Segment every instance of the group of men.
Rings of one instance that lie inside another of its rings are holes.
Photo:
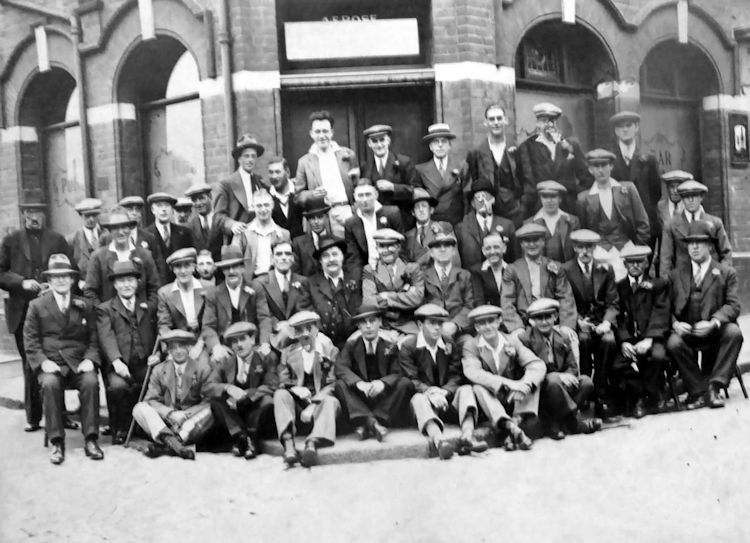
[[[189,187],[182,202],[168,193],[126,197],[105,214],[100,200],[87,199],[76,205],[84,223],[69,242],[45,226],[44,203],[22,203],[24,227],[7,235],[0,247],[0,287],[9,292],[5,317],[22,356],[26,381],[27,432],[39,429],[43,413],[53,464],[65,461],[65,429],[78,426],[65,415],[64,389],[79,389],[86,456],[100,460],[98,371],[105,381],[112,444],[122,444],[133,419],[150,440],[146,455],[194,458],[194,446],[229,442],[233,454],[250,459],[259,453],[259,438],[274,433],[283,445],[286,464],[315,465],[319,447],[333,445],[342,422],[361,439],[385,440],[390,427],[415,423],[441,458],[484,451],[488,445],[474,436],[475,426],[486,419],[507,450],[529,450],[537,437],[597,432],[604,418],[622,415],[641,417],[666,410],[665,382],[677,372],[687,394],[686,407],[723,407],[722,391],[732,378],[743,339],[736,322],[740,308],[728,237],[721,220],[706,213],[701,204],[708,188],[683,170],[660,174],[654,158],[637,147],[639,114],[622,111],[611,118],[616,141],[612,151],[597,148],[584,154],[577,139],[559,135],[560,108],[543,102],[534,107],[538,131],[516,148],[506,144],[507,120],[503,106],[493,103],[485,111],[486,138],[461,161],[450,154],[454,135],[447,124],[430,125],[424,140],[433,157],[420,165],[391,149],[392,127],[376,124],[363,132],[372,153],[360,164],[353,151],[334,142],[334,119],[325,111],[310,115],[311,150],[299,159],[294,180],[283,156],[269,159],[267,180],[254,170],[265,149],[251,134],[241,135],[233,151],[239,168],[215,187],[202,183]],[[444,437],[444,422],[457,422],[462,432],[457,443]],[[296,448],[295,437],[300,427],[306,434],[303,450]],[[147,204],[155,222],[141,228]],[[179,206],[192,210],[178,221]]]

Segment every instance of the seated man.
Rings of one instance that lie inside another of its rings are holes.
[[[555,325],[560,306],[558,301],[541,297],[530,305],[528,310],[530,327],[519,336],[521,343],[533,351],[546,364],[546,375],[541,386],[540,405],[543,421],[547,426],[549,436],[556,440],[563,439],[566,434],[583,433],[593,433],[601,428],[602,422],[599,418],[584,420],[580,418],[580,410],[594,393],[594,386],[589,376],[580,375],[574,351],[575,347],[567,333]]]
[[[663,373],[668,363],[665,346],[665,340],[670,327],[669,283],[662,278],[649,279],[646,275],[652,251],[648,246],[635,246],[623,249],[621,254],[629,275],[617,284],[619,303],[617,334],[621,347],[613,366],[613,377],[626,392],[626,403],[633,409],[627,410],[636,418],[641,418],[649,412],[656,413],[663,409],[662,391]]]
[[[687,408],[694,409],[703,406],[705,400],[711,408],[724,407],[724,402],[719,391],[727,386],[734,372],[743,341],[742,331],[736,323],[740,310],[737,275],[734,268],[710,258],[710,247],[717,242],[713,237],[714,229],[705,221],[695,221],[689,225],[686,239],[692,267],[676,267],[670,276],[672,288],[671,294],[672,332],[667,342],[667,350],[678,367],[688,393]],[[698,365],[698,352],[702,352],[702,365]]]
[[[78,275],[77,270],[73,269],[67,254],[54,254],[49,257],[48,268],[41,274],[48,277],[50,289],[30,302],[23,330],[23,339],[29,366],[38,375],[41,391],[46,433],[53,446],[49,461],[59,466],[65,459],[65,442],[64,419],[65,412],[64,391],[69,385],[79,390],[82,429],[85,440],[85,455],[94,460],[101,460],[104,456],[97,442],[99,429],[99,392],[97,368],[100,364],[95,322],[91,306],[86,300],[71,293],[71,289]]]
[[[272,257],[271,246],[278,239],[291,240],[288,230],[282,228],[273,221],[272,216],[274,205],[274,199],[268,191],[261,189],[253,194],[253,206],[255,213],[254,219],[246,225],[244,232],[239,236],[235,236],[232,243],[239,246],[245,258],[245,281],[249,284],[254,279],[267,274],[270,270]]]
[[[238,322],[229,326],[224,334],[224,341],[232,350],[235,356],[215,364],[208,380],[203,387],[203,395],[210,399],[213,412],[217,426],[225,430],[233,441],[232,454],[249,460],[255,458],[259,450],[257,441],[261,425],[265,428],[272,424],[273,402],[273,395],[278,386],[278,356],[273,352],[264,355],[254,350],[256,326],[249,322]]]
[[[492,233],[484,237],[482,244],[482,253],[485,259],[483,263],[472,270],[474,301],[476,305],[493,305],[500,306],[501,302],[502,280],[507,264],[504,259],[508,238],[496,233]]]
[[[498,306],[482,305],[472,310],[468,315],[478,334],[466,340],[463,346],[462,361],[464,375],[473,385],[473,391],[482,410],[500,436],[504,436],[504,447],[508,450],[530,450],[533,442],[517,424],[538,418],[539,388],[544,376],[544,365],[538,357],[516,339],[501,333],[502,311]],[[514,414],[512,419],[508,411]]]
[[[189,350],[195,341],[194,335],[186,330],[175,329],[160,335],[160,339],[167,347],[169,356],[166,361],[154,366],[143,401],[137,403],[133,409],[133,417],[141,428],[154,440],[145,451],[145,455],[152,458],[169,453],[191,460],[195,459],[194,451],[186,445],[199,442],[210,430],[214,421],[210,404],[202,396],[202,389],[209,380],[211,369],[205,361],[197,360],[189,357]]]
[[[177,328],[189,331],[197,335],[200,334],[204,300],[205,290],[201,282],[194,277],[197,254],[194,248],[179,249],[168,256],[166,262],[175,277],[174,281],[161,287],[158,292],[158,324],[159,334]]]
[[[131,413],[143,384],[147,371],[147,360],[153,351],[156,337],[154,325],[155,312],[147,303],[137,300],[135,294],[140,273],[132,262],[115,262],[109,277],[118,295],[97,307],[97,327],[99,342],[104,359],[104,380],[107,390],[107,401],[113,446],[124,443],[131,420]]]
[[[208,249],[203,249],[198,251],[196,261],[196,274],[199,280],[205,289],[216,285],[216,267],[214,259],[211,253]]]
[[[399,363],[403,373],[413,384],[416,391],[411,400],[411,405],[415,415],[418,429],[430,439],[441,459],[450,459],[454,453],[454,445],[443,436],[444,420],[458,421],[461,428],[461,437],[459,441],[459,455],[485,451],[488,447],[486,442],[476,440],[473,435],[478,413],[477,402],[470,384],[461,384],[463,380],[458,349],[451,340],[444,340],[442,336],[443,323],[450,317],[447,310],[434,304],[426,304],[415,310],[415,316],[420,330],[418,334],[410,336],[404,341],[399,352]]]
[[[305,468],[317,464],[317,450],[319,446],[333,446],[336,438],[336,419],[341,409],[339,400],[333,395],[335,379],[333,364],[340,352],[329,339],[319,331],[320,316],[312,311],[301,311],[290,318],[289,323],[294,330],[296,342],[283,350],[279,370],[279,387],[274,394],[274,414],[279,438],[284,447],[283,461],[290,467],[299,461]],[[296,423],[298,419],[301,424],[312,425],[312,429],[307,437],[301,459],[295,447]]]
[[[397,345],[379,336],[381,323],[380,312],[377,306],[363,304],[353,318],[361,334],[347,342],[337,358],[335,365],[336,380],[335,391],[336,395],[344,406],[349,419],[355,426],[355,432],[361,441],[373,435],[380,443],[384,438],[393,420],[399,418],[413,392],[412,383],[402,375],[398,360],[398,349]]]
[[[363,303],[376,306],[380,309],[383,328],[396,331],[396,335],[401,334],[412,334],[418,331],[413,318],[413,311],[422,303],[424,296],[424,275],[419,265],[415,263],[405,263],[399,256],[400,243],[405,239],[402,234],[391,229],[378,229],[374,235],[379,256],[375,267],[366,266],[363,273],[362,288]]]
[[[574,257],[572,246],[569,239],[569,234],[580,228],[580,220],[576,216],[561,210],[560,206],[567,192],[565,186],[555,181],[550,180],[539,182],[536,188],[542,208],[532,217],[525,222],[533,222],[546,228],[544,254],[548,258],[562,263]]]

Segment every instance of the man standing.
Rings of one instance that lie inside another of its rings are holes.
[[[529,214],[522,202],[523,187],[517,166],[517,148],[508,146],[505,133],[508,122],[504,107],[499,104],[491,104],[485,110],[485,119],[483,123],[487,131],[487,138],[467,154],[466,161],[468,168],[468,173],[472,186],[481,180],[489,181],[493,188],[490,194],[494,197],[493,210],[494,214],[510,219],[516,228],[521,226],[524,218]]]
[[[437,200],[431,196],[425,189],[419,188],[414,188],[412,198],[412,214],[415,219],[415,226],[406,233],[406,240],[405,251],[406,259],[411,262],[417,262],[424,266],[429,258],[429,249],[427,245],[432,238],[433,234],[431,226],[432,222],[432,216],[437,205]],[[457,265],[461,265],[456,258]]]
[[[158,192],[148,196],[147,200],[156,221],[147,227],[146,231],[155,237],[161,255],[168,256],[178,250],[196,246],[191,234],[187,227],[172,223],[173,207],[177,200],[172,196],[163,192]],[[160,274],[165,284],[174,281],[174,274],[165,261],[157,262],[157,267],[160,268]]]
[[[177,198],[174,204],[174,215],[173,220],[175,225],[187,226],[193,210],[193,204],[191,199],[186,197]]]
[[[43,291],[41,274],[52,254],[70,254],[69,245],[62,236],[46,227],[45,203],[22,203],[20,207],[24,225],[23,228],[13,231],[4,238],[0,247],[0,288],[10,293],[5,303],[5,315],[8,332],[14,335],[17,348],[22,361],[24,380],[24,402],[26,414],[26,422],[25,431],[30,432],[40,429],[40,422],[42,415],[42,405],[38,381],[28,362],[24,347],[23,326],[29,302],[35,298]]]
[[[82,432],[85,439],[84,454],[94,460],[101,460],[104,456],[97,442],[99,429],[99,393],[97,369],[100,364],[95,318],[90,304],[84,299],[70,292],[79,273],[72,268],[68,256],[63,254],[52,254],[47,269],[42,275],[49,278],[50,290],[30,303],[23,331],[23,338],[30,368],[38,375],[44,407],[45,431],[53,446],[50,458],[52,464],[61,464],[65,457],[65,442],[64,419],[65,410],[64,391],[69,385],[78,389],[81,407]]]
[[[351,149],[339,146],[333,139],[334,133],[334,119],[328,111],[317,111],[310,115],[311,128],[309,135],[314,142],[307,153],[298,160],[295,183],[295,202],[304,207],[310,198],[324,198],[330,209],[328,213],[331,233],[337,237],[344,237],[344,222],[352,215],[351,204],[353,200],[352,178],[359,174],[356,156]]]
[[[319,264],[314,254],[318,249],[321,237],[330,236],[330,229],[328,225],[328,214],[330,207],[325,202],[323,197],[308,199],[302,213],[307,222],[308,228],[307,232],[293,239],[292,246],[295,257],[295,270],[308,278],[321,270]]]
[[[151,252],[154,262],[161,262],[167,255],[163,253],[157,243],[154,235],[142,228],[143,214],[145,203],[144,199],[140,196],[128,196],[121,199],[117,206],[127,214],[132,221],[131,242],[134,247],[140,247]],[[164,277],[161,277],[161,281],[164,282]],[[120,211],[119,209],[111,212]]]
[[[191,199],[195,212],[188,222],[187,226],[191,233],[197,252],[207,248],[215,260],[219,259],[220,251],[223,241],[223,234],[218,224],[218,217],[214,212],[211,198],[212,192],[211,186],[205,183],[198,183],[193,185],[185,192],[185,196]]]
[[[658,211],[657,215],[660,235],[662,233],[667,222],[675,216],[681,214],[684,210],[682,199],[678,191],[679,185],[686,181],[693,179],[693,175],[688,172],[680,170],[672,170],[663,174],[661,178],[666,186],[666,197],[659,200],[657,204]]]
[[[531,218],[525,222],[533,222],[546,228],[544,254],[547,258],[561,262],[565,262],[573,258],[574,254],[569,238],[570,233],[581,228],[578,217],[561,210],[560,206],[567,190],[564,186],[555,181],[543,181],[537,184],[537,190],[541,204],[541,209]]]
[[[482,253],[485,259],[483,263],[472,270],[474,299],[475,305],[489,305],[500,306],[501,302],[502,280],[507,264],[504,259],[508,238],[496,233],[491,233],[482,239]]]
[[[200,335],[205,292],[203,285],[200,280],[194,277],[197,254],[194,248],[178,249],[167,258],[167,264],[175,276],[175,280],[160,288],[158,292],[158,325],[159,333],[162,334],[174,329],[180,329],[192,332],[196,336]]]
[[[101,200],[94,198],[85,198],[75,205],[75,209],[83,219],[83,227],[75,232],[70,240],[70,244],[72,251],[73,261],[84,279],[91,254],[100,246],[99,240],[103,233],[98,221],[101,210],[102,204]]]
[[[239,247],[245,257],[245,269],[244,274],[245,280],[248,284],[256,278],[266,275],[270,271],[272,257],[271,246],[277,240],[290,240],[290,232],[282,228],[272,220],[272,215],[274,204],[273,198],[268,191],[260,190],[255,193],[254,202],[255,216],[253,220],[247,224],[245,230],[241,235],[234,238],[233,243]]]
[[[289,181],[290,169],[286,159],[276,155],[270,159],[268,165],[268,176],[271,186],[269,190],[274,200],[272,220],[282,228],[288,230],[292,239],[303,234],[302,208],[295,202],[294,185]]]

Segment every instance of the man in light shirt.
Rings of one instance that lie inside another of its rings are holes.
[[[289,231],[282,228],[271,219],[274,206],[274,199],[268,191],[258,190],[255,195],[253,206],[255,211],[255,218],[246,227],[245,231],[239,236],[235,236],[233,243],[239,246],[245,258],[245,279],[248,284],[256,278],[266,275],[270,270],[272,258],[271,246],[274,241],[278,239],[290,240]]]
[[[570,233],[580,228],[580,220],[576,216],[561,210],[560,205],[567,190],[563,185],[555,181],[549,180],[537,183],[537,191],[542,208],[532,217],[525,222],[532,222],[544,226],[547,231],[545,238],[544,254],[549,258],[560,262],[564,262],[572,258],[574,254],[569,238]]]
[[[195,248],[188,248],[175,251],[167,259],[167,264],[175,275],[175,281],[160,288],[158,294],[158,327],[160,334],[173,329],[181,329],[190,331],[197,335],[200,333],[205,290],[200,280],[194,277],[197,254]]]

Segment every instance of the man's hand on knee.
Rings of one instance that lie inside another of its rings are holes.
[[[41,368],[44,373],[53,373],[60,372],[61,370],[58,364],[48,359],[42,362]]]

